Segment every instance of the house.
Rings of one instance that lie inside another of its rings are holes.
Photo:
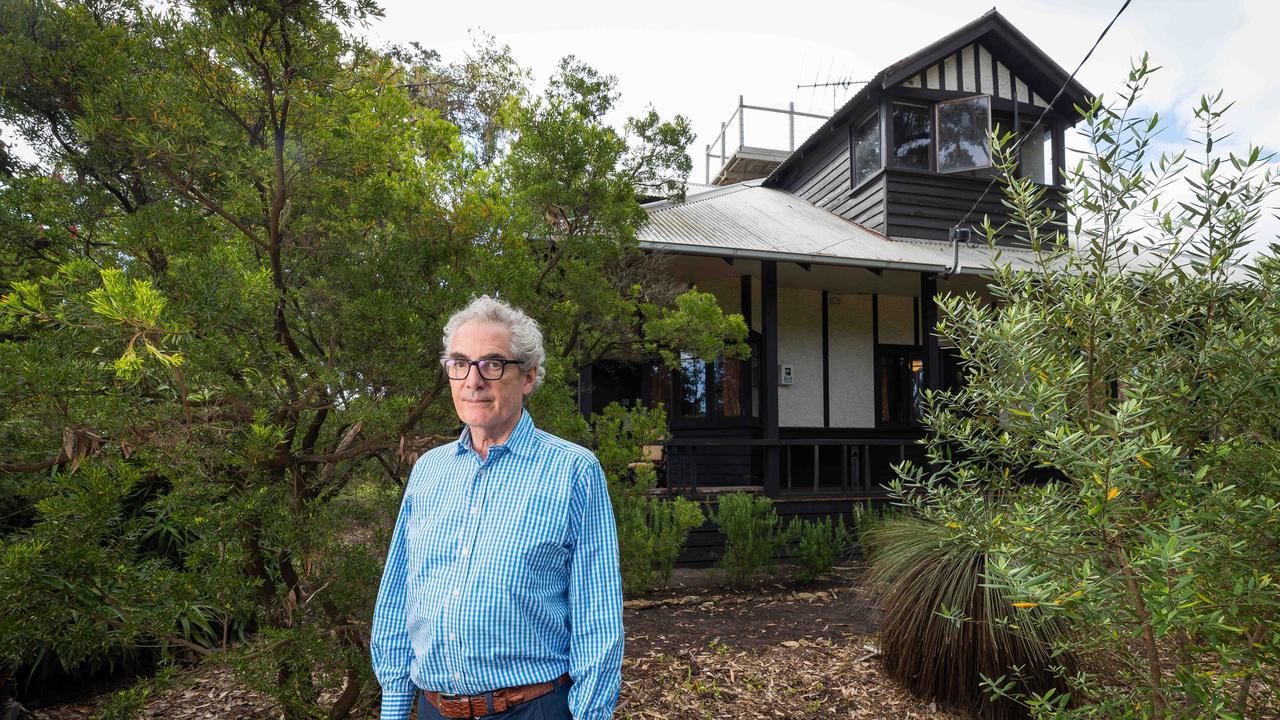
[[[970,244],[951,231],[980,228],[985,214],[998,226],[1005,216],[1000,186],[993,183],[987,132],[995,125],[1020,134],[1019,173],[1049,187],[1049,203],[1062,206],[1064,136],[1092,95],[999,13],[994,10],[881,71],[793,151],[770,151],[743,143],[744,104],[738,103],[738,148],[725,147],[724,133],[706,151],[722,163],[711,189],[689,194],[684,202],[647,203],[650,221],[640,234],[642,248],[669,253],[672,273],[716,297],[727,312],[741,312],[750,325],[751,360],[687,361],[679,373],[646,364],[599,363],[584,376],[583,410],[597,409],[615,399],[667,405],[671,436],[664,449],[666,487],[684,493],[746,488],[774,497],[785,516],[848,512],[852,499],[882,496],[894,462],[922,456],[919,422],[923,389],[957,383],[956,357],[930,333],[937,317],[935,297],[940,292],[984,292],[996,253],[983,242]],[[1027,264],[1031,255],[1011,235],[999,239],[1001,261]]]

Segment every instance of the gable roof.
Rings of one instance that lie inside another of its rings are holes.
[[[1017,65],[1019,74],[1043,89],[1065,87],[1054,107],[1066,109],[1086,104],[1093,95],[994,8],[982,16],[940,39],[881,70],[819,128],[807,138],[777,167],[763,180],[766,186],[770,185],[824,137],[848,121],[851,113],[860,108],[871,95],[899,84],[966,46],[979,40],[991,50]],[[1053,92],[1045,100],[1053,101]],[[1060,110],[1060,114],[1067,114],[1068,110]]]
[[[953,248],[950,242],[891,238],[842,218],[785,191],[761,186],[759,179],[728,186],[709,192],[689,196],[683,204],[664,201],[644,205],[650,219],[637,235],[642,249],[693,255],[927,272],[943,272],[951,265]],[[960,250],[961,274],[989,274],[997,258],[1016,267],[1029,267],[1035,255],[1029,251],[1012,248],[993,250],[984,245],[961,245]]]

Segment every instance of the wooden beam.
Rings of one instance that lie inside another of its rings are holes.
[[[823,389],[823,427],[827,428],[831,426],[830,361],[829,294],[828,290],[823,290],[821,295],[822,355]]]
[[[937,276],[921,272],[920,277],[921,282],[920,297],[922,333],[925,352],[925,386],[935,390],[943,388],[942,356],[935,330],[937,323]]]
[[[762,350],[761,354],[762,378],[760,397],[762,433],[765,440],[776,441],[779,437],[778,394],[779,373],[778,358],[778,293],[776,261],[762,261]],[[775,444],[766,444],[763,454],[763,485],[766,496],[777,497],[780,487],[779,447]]]

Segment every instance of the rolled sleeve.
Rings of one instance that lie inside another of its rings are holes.
[[[571,505],[573,547],[569,562],[569,579],[568,588],[570,635],[569,667],[573,684],[569,696],[570,711],[575,720],[601,720],[612,717],[621,684],[621,667],[624,646],[621,581],[615,523],[605,478],[599,462],[593,460],[578,473]]]
[[[371,630],[370,649],[373,668],[382,690],[381,719],[386,720],[408,720],[417,691],[409,676],[413,653],[411,642],[406,630],[407,609],[406,604],[407,557],[406,542],[408,520],[411,516],[411,496],[406,492],[394,529],[375,606]]]

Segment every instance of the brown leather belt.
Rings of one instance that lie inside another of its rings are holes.
[[[558,686],[569,682],[570,678],[567,673],[552,681],[496,690],[490,693],[475,695],[454,695],[423,690],[423,694],[442,716],[449,718],[476,718],[505,711],[519,704],[535,699],[551,692]]]

